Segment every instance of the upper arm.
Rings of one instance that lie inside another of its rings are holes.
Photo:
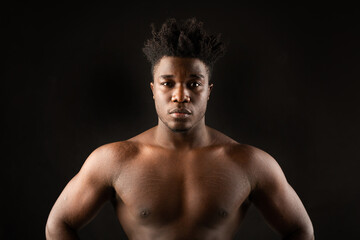
[[[55,225],[63,224],[73,229],[79,229],[93,218],[106,201],[110,199],[113,193],[112,182],[112,178],[113,178],[110,164],[112,156],[107,148],[103,146],[93,152],[87,159],[79,172],[66,186],[58,198],[51,211],[48,220],[47,226],[50,227],[56,228]]]
[[[252,171],[254,176],[254,184],[250,199],[263,215],[270,225],[278,231],[283,236],[287,236],[295,232],[304,232],[301,234],[312,234],[312,223],[300,199],[294,190],[287,181],[283,172],[277,162],[268,154],[258,149],[257,149],[252,158],[253,163],[254,163]]]

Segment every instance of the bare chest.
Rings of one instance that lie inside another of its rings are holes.
[[[118,198],[117,210],[120,221],[136,224],[155,226],[161,226],[181,223],[182,225],[212,227],[224,222],[233,220],[238,217],[243,203],[247,198],[250,192],[250,188],[245,171],[235,161],[224,154],[212,151],[187,154],[178,153],[174,154],[164,153],[157,153],[141,154],[135,159],[124,166],[115,184],[115,188]]]

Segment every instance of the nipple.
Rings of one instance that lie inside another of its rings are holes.
[[[141,211],[140,214],[141,217],[144,218],[148,217],[150,215],[150,211],[147,209],[145,209]]]
[[[228,214],[228,212],[223,209],[220,209],[218,213],[219,215],[220,216],[225,218]]]

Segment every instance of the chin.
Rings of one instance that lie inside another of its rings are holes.
[[[169,129],[173,132],[178,133],[184,133],[190,130],[191,128],[191,126],[184,126],[186,125],[178,126],[180,125],[176,126],[170,126],[166,124]]]

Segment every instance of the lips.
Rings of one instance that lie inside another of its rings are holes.
[[[184,121],[184,120],[189,118],[192,113],[191,112],[191,111],[185,108],[177,108],[170,110],[169,113],[172,117],[180,121]]]
[[[173,109],[168,112],[171,114],[179,113],[182,114],[191,114],[191,111],[185,108],[175,108],[177,109]]]

